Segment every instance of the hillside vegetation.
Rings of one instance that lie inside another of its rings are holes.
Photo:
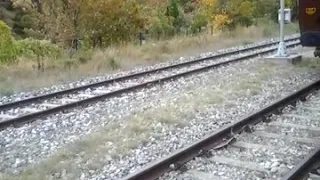
[[[276,22],[278,5],[276,0],[136,0],[10,0],[5,0],[0,3],[0,92],[7,94],[21,90],[53,84],[62,81],[79,78],[81,76],[95,75],[117,69],[124,69],[141,64],[151,64],[160,60],[166,60],[183,55],[193,55],[202,51],[213,50],[238,44],[246,44],[261,39],[277,35],[278,30]],[[293,0],[286,0],[286,6],[293,9],[293,21],[295,17],[295,5]],[[297,31],[295,23],[286,26],[288,34]]]

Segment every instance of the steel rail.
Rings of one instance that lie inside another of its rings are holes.
[[[220,129],[220,130],[209,135],[191,145],[171,154],[166,157],[159,160],[134,173],[122,178],[124,180],[153,180],[158,178],[168,172],[172,170],[177,169],[187,162],[194,158],[208,153],[208,149],[209,150],[217,146],[225,141],[232,139],[234,134],[238,134],[242,132],[247,128],[260,122],[265,121],[266,118],[272,114],[277,113],[286,106],[290,104],[294,104],[297,100],[302,99],[302,100],[309,94],[315,90],[320,89],[320,80],[317,81],[297,91],[282,99],[277,101],[266,107],[240,120]]]
[[[248,59],[249,58],[253,58],[263,54],[266,54],[274,51],[278,48],[276,47],[266,50],[248,55],[230,60],[215,64],[184,72],[170,76],[146,82],[136,85],[128,87],[118,90],[93,97],[62,105],[41,111],[37,112],[6,120],[0,122],[0,129],[4,129],[10,126],[18,126],[22,124],[31,122],[38,118],[46,116],[65,110],[74,108],[79,106],[83,106],[95,102],[100,101],[106,98],[115,97],[123,94],[124,93],[131,92],[143,88],[153,85],[160,84],[175,79],[196,73],[203,72],[215,68]],[[286,46],[289,47],[293,47],[300,44],[300,42],[294,42]]]
[[[64,95],[69,94],[74,92],[96,87],[103,86],[113,83],[117,81],[121,81],[126,80],[153,73],[179,67],[182,67],[209,60],[220,58],[227,56],[252,50],[254,49],[263,48],[279,43],[279,41],[278,41],[270,43],[256,46],[243,49],[239,50],[236,50],[225,53],[220,54],[207,57],[194,60],[180,63],[163,67],[158,68],[145,71],[131,74],[99,82],[87,84],[87,85],[72,88],[55,92],[50,93],[33,97],[24,99],[22,100],[11,102],[0,105],[0,111],[6,110],[7,109],[16,107],[29,104],[34,102],[39,101]],[[288,38],[285,42],[297,40],[300,38],[298,37],[294,37],[292,38]]]
[[[318,146],[315,150],[306,157],[297,165],[289,172],[281,179],[283,180],[302,180],[314,167],[314,165],[319,165],[320,161],[320,146]]]

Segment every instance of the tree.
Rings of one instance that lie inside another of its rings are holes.
[[[158,40],[160,40],[161,36],[162,36],[173,29],[168,20],[164,14],[159,13],[158,16],[157,16],[152,19],[148,28],[152,36],[157,37]]]
[[[77,30],[78,30],[80,10],[84,0],[22,0],[12,0],[15,6],[23,9],[33,17],[32,21],[34,22],[31,29],[39,33],[44,37],[50,39],[55,42],[60,42],[67,43],[75,37],[77,36]]]
[[[112,0],[107,1],[101,0],[97,3],[93,3],[92,0],[88,0],[84,2],[83,13],[81,14],[82,24],[82,28],[84,29],[84,33],[89,37],[93,37],[93,41],[97,38],[104,41],[106,45],[115,44],[124,41],[129,40],[131,36],[135,36],[140,29],[144,28],[145,24],[145,19],[141,13],[141,6],[138,5],[136,1]],[[95,12],[93,13],[86,13],[88,12]]]
[[[180,31],[180,28],[184,26],[186,23],[185,19],[183,15],[181,7],[179,7],[177,0],[170,0],[170,2],[167,7],[166,11],[166,15],[168,18],[169,21],[171,18],[169,17],[172,17],[172,23],[173,27],[177,30]]]
[[[0,20],[0,62],[8,62],[15,59],[16,57],[16,48],[15,46],[13,37],[11,35],[11,30],[9,26],[7,24]]]
[[[227,6],[226,10],[227,14],[229,14],[231,19],[233,20],[232,27],[236,26],[238,24],[246,26],[249,26],[253,24],[254,3],[248,0],[241,1],[237,0],[231,0],[227,2]]]
[[[104,39],[106,45],[128,40],[138,29],[143,27],[144,18],[142,16],[140,12],[140,7],[135,0],[128,1],[122,0],[54,0],[13,0],[16,7],[21,7],[31,14],[34,14],[36,24],[32,29],[39,31],[46,37],[56,42],[62,42],[69,45],[75,39],[89,37],[95,46],[99,40],[101,46]]]
[[[207,27],[206,26],[208,23],[208,18],[204,12],[202,11],[197,11],[195,15],[193,17],[192,23],[190,29],[191,27],[191,31],[194,33],[198,31],[201,31],[199,30],[203,27]]]

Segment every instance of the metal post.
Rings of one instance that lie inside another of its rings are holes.
[[[280,0],[280,14],[281,12],[280,17],[280,41],[278,49],[276,56],[281,57],[286,57],[288,56],[285,43],[284,40],[284,20],[285,16],[284,9],[285,3],[284,5],[284,0]]]

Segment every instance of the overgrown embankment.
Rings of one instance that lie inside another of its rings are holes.
[[[257,26],[243,27],[239,27],[232,31],[212,35],[209,33],[203,33],[196,36],[178,36],[169,40],[149,41],[142,45],[129,44],[125,45],[113,46],[102,49],[79,49],[71,58],[69,51],[64,49],[45,40],[26,39],[22,40],[14,40],[11,36],[7,36],[9,30],[5,30],[7,33],[1,33],[1,37],[6,40],[1,42],[1,46],[6,48],[0,48],[1,53],[0,78],[0,94],[4,95],[8,95],[12,93],[52,85],[59,83],[102,74],[119,69],[125,70],[140,65],[148,65],[167,60],[178,58],[181,56],[196,55],[201,52],[212,51],[223,48],[238,45],[243,45],[264,39],[277,36],[277,25],[270,23]],[[296,33],[298,28],[293,24],[287,27],[287,34]]]

